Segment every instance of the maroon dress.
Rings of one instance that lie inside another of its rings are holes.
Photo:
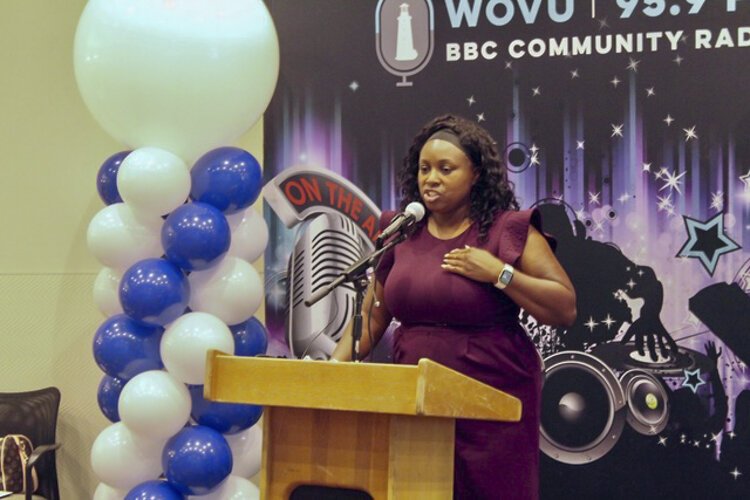
[[[459,419],[456,424],[454,498],[471,500],[488,499],[538,499],[539,439],[539,417],[541,382],[541,361],[534,346],[518,322],[519,307],[502,292],[489,283],[481,283],[441,269],[443,255],[453,249],[468,245],[488,250],[505,262],[516,265],[525,245],[530,223],[541,231],[541,218],[536,210],[500,212],[497,216],[485,242],[479,243],[476,223],[456,238],[442,240],[431,235],[423,221],[411,236],[383,258],[376,271],[376,277],[384,286],[385,306],[402,325],[394,332],[393,358],[397,364],[416,364],[420,358],[429,358],[519,398],[524,406],[520,423],[509,423]],[[381,223],[388,222],[393,214],[384,212]]]

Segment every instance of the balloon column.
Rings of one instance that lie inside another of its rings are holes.
[[[97,437],[91,451],[91,464],[100,481],[94,499],[182,499],[195,496],[214,499],[256,498],[259,490],[247,480],[260,467],[260,406],[209,402],[202,397],[206,351],[213,348],[247,357],[266,352],[266,329],[254,316],[263,298],[263,283],[251,263],[263,254],[269,236],[264,220],[252,207],[261,190],[261,166],[249,152],[225,145],[239,137],[259,119],[270,101],[278,75],[278,42],[272,20],[262,0],[88,0],[76,32],[74,61],[77,83],[85,103],[102,128],[130,148],[106,158],[97,175],[97,188],[105,207],[92,218],[87,233],[87,246],[103,267],[94,283],[94,302],[106,318],[93,337],[94,358],[104,373],[98,392],[99,407],[112,424]]]

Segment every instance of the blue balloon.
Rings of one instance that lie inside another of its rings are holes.
[[[163,326],[173,321],[183,314],[188,304],[190,292],[189,283],[185,274],[174,264],[164,259],[153,258],[141,260],[132,265],[124,274],[121,280],[119,292],[120,301],[124,311],[130,317],[147,324]]]
[[[119,169],[122,161],[132,152],[128,150],[119,152],[112,155],[103,162],[99,169],[97,177],[97,190],[100,197],[105,204],[109,205],[123,201],[118,191],[116,182]]]
[[[268,332],[264,325],[256,318],[252,316],[248,321],[235,325],[230,326],[235,342],[235,350],[234,355],[239,356],[254,356],[266,353],[268,344]]]
[[[101,380],[98,388],[97,399],[100,409],[107,419],[114,423],[120,421],[118,408],[119,396],[125,384],[124,380],[105,374]]]
[[[126,495],[124,500],[184,500],[185,496],[182,494],[166,481],[156,480],[151,480],[140,484],[131,489]]]
[[[205,203],[187,203],[174,210],[167,218],[162,228],[161,240],[167,259],[184,269],[189,271],[207,269],[217,262],[228,251],[231,240],[231,231],[225,216],[217,208]]]
[[[218,432],[208,427],[198,425],[184,428],[167,441],[162,453],[162,466],[167,480],[179,491],[185,495],[204,495],[209,493],[220,485],[231,472],[233,464],[231,449],[223,436]]]
[[[198,424],[209,427],[223,434],[235,434],[252,426],[261,418],[263,406],[248,404],[222,403],[207,400],[203,397],[204,385],[190,385],[189,389],[192,401],[191,416]]]
[[[250,206],[257,200],[262,188],[262,174],[260,165],[253,155],[242,149],[234,147],[221,147],[208,152],[199,158],[191,170],[192,185],[190,194],[192,200],[210,204],[226,214],[236,213]]]
[[[109,318],[102,323],[94,336],[93,347],[94,358],[99,367],[109,376],[127,380],[144,371],[162,369],[163,365],[160,356],[160,343],[163,331],[161,327],[141,323],[136,321],[124,314],[119,314]]]

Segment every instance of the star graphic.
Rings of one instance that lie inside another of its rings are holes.
[[[744,187],[745,191],[750,191],[750,169],[746,174],[739,176],[739,179],[743,182],[745,186]]]
[[[468,103],[469,106],[473,106],[472,105],[477,102],[476,101],[473,95],[466,99]]]
[[[595,192],[597,193],[589,192],[589,203],[592,204],[600,204],[600,196],[601,192]]]
[[[671,126],[671,125],[674,120],[674,118],[669,114],[662,120],[668,125],[666,126]]]
[[[541,149],[534,143],[532,143],[532,145],[529,149],[532,155],[538,154],[536,153]]]
[[[593,317],[588,318],[590,319],[583,325],[590,329],[590,332],[593,332],[594,328],[596,327],[598,323],[596,323],[593,319]]]
[[[721,436],[721,432],[719,433],[715,433],[717,434],[711,433],[711,441],[714,442],[718,442],[718,438]]]
[[[655,88],[653,87],[651,87],[646,89],[647,97],[651,97],[655,95]]]
[[[601,30],[609,27],[606,17],[598,20],[599,26],[599,30]]]
[[[618,199],[618,201],[622,204],[623,204],[630,200],[631,196],[626,192],[625,191]]]
[[[540,87],[538,86],[533,88],[532,89],[532,96],[539,96],[541,93]]]
[[[711,203],[710,208],[719,211],[723,211],[724,201],[723,199],[724,195],[723,191],[719,191],[711,194],[711,199],[712,199]]]
[[[678,54],[673,61],[678,65],[682,65],[681,64],[684,59]]]
[[[728,434],[730,438],[730,439],[734,439],[736,437],[736,433],[733,432],[735,431],[730,431]]]
[[[612,128],[612,132],[611,137],[613,137],[617,136],[622,138],[623,136],[623,130],[624,124],[614,125],[616,124],[611,124]]]
[[[477,117],[477,122],[481,123],[481,122],[485,121],[485,117],[484,113],[480,113],[476,115]]]
[[[360,86],[357,81],[352,81],[348,86],[352,92],[356,92]]]
[[[582,208],[575,212],[575,214],[577,219],[579,220],[583,220],[585,217],[585,212]]]
[[[628,287],[632,290],[634,288],[637,283],[632,280],[632,278],[626,283]]]
[[[736,481],[741,474],[742,476],[742,473],[736,467],[730,473],[734,478]]]
[[[629,63],[626,68],[628,70],[632,70],[630,71],[637,72],[638,70],[638,66],[640,62],[639,60],[635,60],[633,57],[629,58]]]
[[[617,76],[613,76],[615,77],[610,81],[610,82],[616,89],[621,82]]]
[[[646,172],[650,172],[650,169],[652,165],[652,163],[643,163],[642,167],[642,171]]]
[[[577,146],[576,144],[576,149],[579,150],[584,150],[585,148],[585,141],[583,140],[576,140]]]
[[[659,435],[658,443],[659,445],[667,447],[666,446],[667,440],[668,439],[665,435],[664,437],[660,436]]]
[[[603,232],[604,226],[604,224],[602,220],[600,220],[594,222],[594,231],[599,231]]]
[[[696,127],[695,125],[688,129],[683,129],[686,135],[685,142],[687,142],[691,140],[692,139],[696,139],[699,137],[698,136],[695,132]]]
[[[673,189],[682,195],[680,188],[681,181],[680,180],[685,174],[686,176],[686,171],[678,175],[677,176],[675,170],[671,173],[667,172],[663,173],[666,177],[665,184],[658,190],[660,191],[669,188],[671,194]]]
[[[723,255],[740,249],[741,247],[724,233],[724,214],[721,212],[706,221],[699,221],[683,214],[683,218],[689,237],[678,253],[676,257],[698,258],[707,272],[713,276],[720,257]]]
[[[530,158],[530,164],[531,166],[536,165],[540,165],[539,156],[538,154],[532,154]]]
[[[612,318],[611,319],[611,314],[610,316],[609,312],[604,320],[602,320],[602,323],[606,325],[608,330],[609,330],[612,325],[613,324],[617,322]]]
[[[505,61],[505,69],[512,69],[512,62],[510,61]]]
[[[700,376],[700,367],[694,370],[690,370],[684,369],[684,379],[681,385],[683,387],[689,387],[696,394],[698,387],[706,383]]]
[[[576,67],[576,69],[570,71],[571,77],[571,79],[580,78],[579,71]]]

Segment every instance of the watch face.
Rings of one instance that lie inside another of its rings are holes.
[[[498,281],[506,285],[509,284],[513,276],[513,272],[509,270],[505,269],[500,275]]]

